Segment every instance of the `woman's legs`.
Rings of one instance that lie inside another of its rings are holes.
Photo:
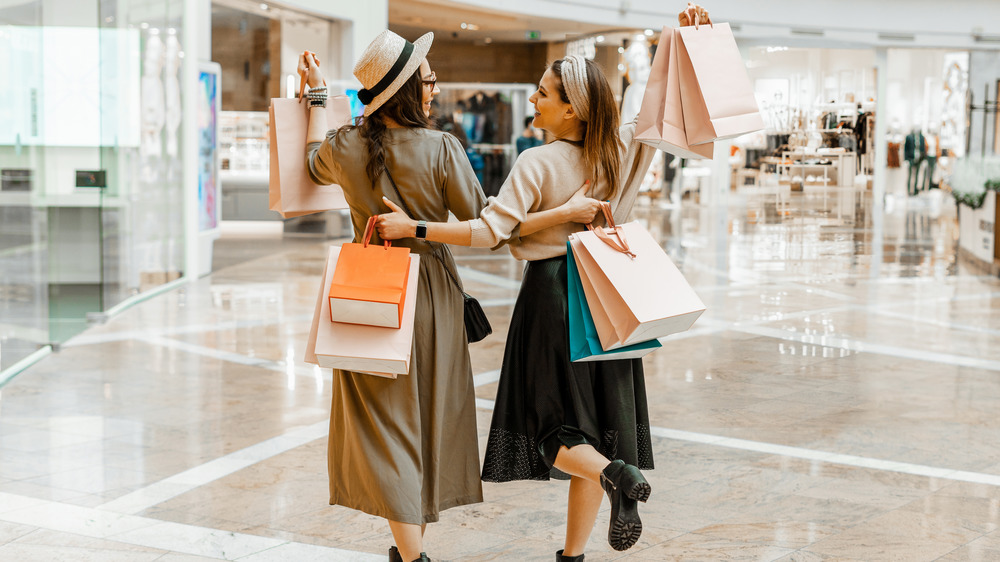
[[[422,537],[425,526],[398,522],[390,520],[388,522],[396,545],[402,559],[406,562],[419,559],[423,550],[422,543]]]
[[[571,479],[568,499],[566,535],[563,552],[563,556],[576,556],[583,554],[596,520],[604,493],[601,486],[581,477],[573,476]]]
[[[576,556],[583,553],[596,519],[604,493],[600,483],[601,472],[611,462],[590,445],[580,445],[570,448],[561,446],[555,460],[554,467],[572,476],[569,492],[566,535],[563,556]]]

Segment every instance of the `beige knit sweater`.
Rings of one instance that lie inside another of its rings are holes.
[[[507,243],[514,258],[531,261],[565,255],[568,235],[585,229],[584,225],[574,223],[562,224],[520,238],[512,234],[529,213],[555,208],[568,201],[590,176],[590,169],[586,162],[582,147],[563,141],[558,141],[529,149],[519,155],[509,175],[496,197],[492,197],[478,219],[471,220],[472,247],[493,247]],[[620,224],[628,219],[642,180],[652,159],[655,149],[634,140],[635,122],[620,127],[620,137],[624,145],[622,173],[623,184],[611,202],[616,222]],[[587,195],[602,199],[608,191],[607,181],[602,179],[596,186],[592,185]]]

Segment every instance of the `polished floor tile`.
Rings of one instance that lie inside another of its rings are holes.
[[[869,192],[822,190],[779,194],[743,189],[730,193],[725,206],[705,206],[689,201],[673,208],[641,199],[634,215],[657,237],[709,308],[691,331],[665,338],[663,348],[644,359],[656,468],[646,474],[655,491],[641,509],[645,531],[631,550],[617,553],[606,543],[608,504],[603,505],[587,549],[587,560],[1000,561],[1000,441],[1000,282],[956,257],[957,220],[951,200],[934,193],[908,198],[891,193],[884,216],[876,217]],[[392,539],[384,520],[328,504],[325,446],[332,375],[301,361],[326,245],[340,241],[282,237],[274,227],[256,232],[244,228],[219,240],[214,274],[131,307],[105,324],[92,327],[0,389],[0,560],[250,560],[383,560]],[[550,560],[563,541],[566,482],[484,483],[485,503],[447,510],[426,532],[426,549],[437,560]],[[470,348],[476,383],[480,455],[484,452],[507,328],[524,265],[504,253],[460,248],[454,251],[468,290],[480,299],[496,331]]]

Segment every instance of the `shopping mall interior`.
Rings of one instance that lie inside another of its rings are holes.
[[[354,238],[349,211],[338,209],[283,219],[268,199],[274,161],[269,100],[296,97],[298,53],[316,52],[333,94],[347,96],[355,116],[363,112],[352,67],[369,42],[386,27],[411,41],[431,30],[436,35],[428,57],[439,87],[431,112],[437,126],[459,137],[486,196],[496,196],[518,156],[519,137],[546,143],[544,132],[523,125],[535,112],[529,99],[548,63],[574,53],[597,62],[612,86],[625,123],[638,115],[664,26],[674,27],[685,2],[565,0],[281,0],[0,0],[0,561],[383,561],[394,539],[384,519],[328,503],[327,443],[334,372],[303,361],[329,248]],[[644,472],[654,491],[640,510],[644,529],[635,547],[617,552],[606,542],[610,505],[605,499],[586,550],[587,560],[1000,561],[1000,206],[1000,4],[994,0],[908,1],[705,1],[715,24],[729,23],[765,128],[715,142],[709,159],[681,158],[658,151],[630,216],[652,234],[706,306],[691,329],[662,338],[662,347],[643,358],[654,468]],[[426,531],[422,545],[433,560],[550,560],[564,542],[568,483],[555,480],[483,484],[484,502],[448,509]],[[470,347],[480,453],[485,453],[511,315],[526,265],[505,250],[451,248],[466,291],[479,299],[495,331]]]

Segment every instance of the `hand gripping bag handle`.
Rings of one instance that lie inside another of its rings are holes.
[[[621,227],[615,224],[609,201],[605,201],[600,203],[607,223],[607,228],[597,227],[593,226],[593,223],[587,225],[588,230],[591,230],[603,242],[620,253],[624,253],[632,258],[636,257],[635,253],[630,250],[625,234]]]
[[[369,244],[377,223],[378,217],[380,215],[374,215],[369,218],[364,232],[363,239],[363,247],[367,247]],[[387,240],[383,242],[386,249],[391,248],[391,242]]]

